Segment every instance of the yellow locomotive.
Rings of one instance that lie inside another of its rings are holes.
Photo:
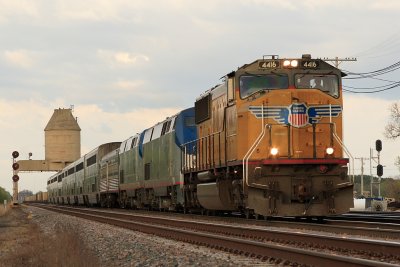
[[[223,83],[207,91],[195,101],[195,119],[197,130],[197,139],[182,145],[182,170],[184,177],[184,186],[183,191],[185,208],[218,211],[242,211],[248,215],[279,216],[306,216],[317,217],[348,212],[353,205],[353,185],[348,177],[348,159],[343,157],[342,128],[343,105],[342,84],[341,78],[346,74],[321,59],[313,59],[309,54],[297,59],[281,59],[277,56],[268,56],[245,65],[226,75]]]

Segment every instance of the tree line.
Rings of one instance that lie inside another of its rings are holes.
[[[7,200],[8,203],[11,199],[11,196],[9,192],[7,192],[4,188],[0,187],[0,204],[4,203],[4,200]]]
[[[394,198],[399,201],[400,201],[400,180],[398,179],[388,178],[384,178],[382,179],[381,180],[381,196],[383,197],[390,198]],[[356,197],[362,196],[361,195],[361,175],[355,175],[354,178],[354,191],[356,191]],[[371,176],[367,175],[364,175],[363,180],[364,187],[364,191],[370,191],[370,188]],[[378,192],[377,185],[373,185],[373,188],[374,196],[376,196]],[[374,182],[376,182],[379,180],[375,177]]]

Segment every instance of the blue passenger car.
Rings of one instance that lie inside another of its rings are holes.
[[[194,108],[189,108],[145,130],[141,133],[122,142],[119,152],[120,162],[120,203],[121,207],[128,206],[141,208],[148,207],[160,209],[174,210],[183,206],[183,197],[182,193],[183,185],[183,177],[181,172],[182,155],[180,145],[196,139],[196,129],[194,121]]]

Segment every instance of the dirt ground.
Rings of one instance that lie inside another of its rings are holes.
[[[7,266],[7,267],[34,266],[88,266],[88,258],[93,258],[81,244],[75,233],[70,233],[64,229],[59,231],[55,228],[53,232],[45,234],[39,226],[32,221],[32,214],[30,214],[26,207],[20,206],[7,208],[5,212],[2,206],[0,210],[0,267]],[[98,266],[95,259],[91,259],[91,266]]]

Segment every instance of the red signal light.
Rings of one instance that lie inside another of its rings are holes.
[[[19,180],[19,176],[17,175],[13,175],[12,179],[14,182],[18,182]]]
[[[17,151],[13,151],[12,154],[12,156],[14,159],[18,157],[19,156],[19,152]]]
[[[19,168],[19,164],[17,163],[13,163],[12,166],[13,171],[14,170],[18,170]]]

